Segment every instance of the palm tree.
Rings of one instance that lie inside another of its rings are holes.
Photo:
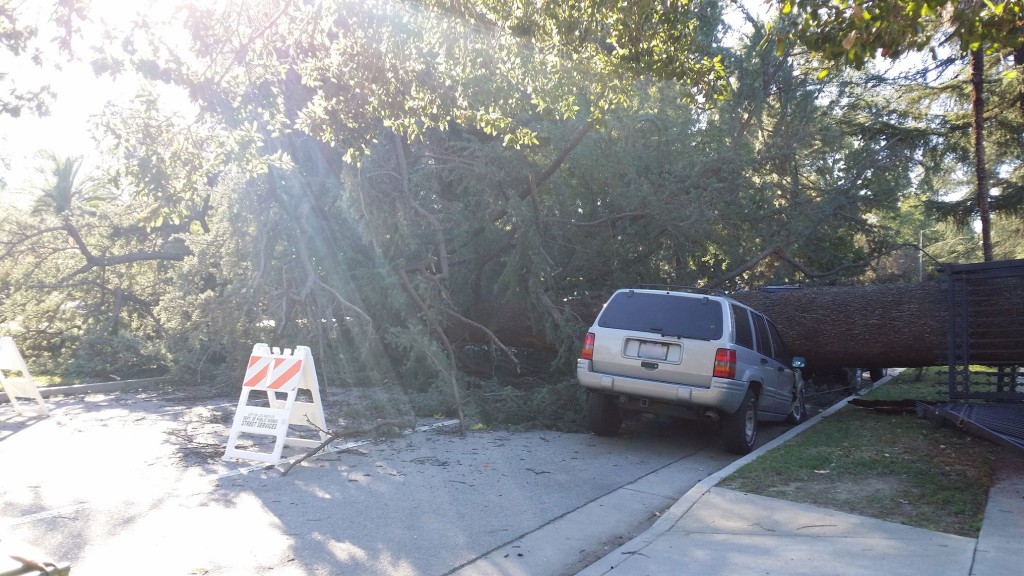
[[[35,186],[39,194],[32,205],[32,213],[36,215],[51,214],[57,216],[67,222],[77,205],[87,209],[109,199],[102,191],[98,183],[94,178],[80,178],[80,173],[83,163],[82,157],[61,157],[51,151],[41,151],[36,155],[44,165],[37,169],[43,180]]]

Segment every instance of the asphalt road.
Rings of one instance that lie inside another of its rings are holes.
[[[713,432],[694,425],[665,426],[635,424],[617,439],[546,431],[518,432],[480,430],[459,437],[457,427],[428,422],[398,439],[332,445],[336,451],[308,460],[287,473],[246,462],[221,460],[235,402],[196,404],[153,393],[115,393],[50,399],[50,418],[20,418],[9,404],[0,404],[0,541],[6,550],[35,548],[40,557],[69,562],[74,576],[105,576],[135,572],[162,575],[246,575],[365,574],[427,576],[454,574],[573,574],[637,534],[696,483],[733,461]],[[759,444],[766,442],[788,429],[780,425],[763,425]]]

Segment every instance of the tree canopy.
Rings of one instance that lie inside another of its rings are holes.
[[[109,106],[96,120],[104,164],[84,174],[81,159],[45,156],[33,206],[0,215],[0,321],[56,372],[94,376],[170,369],[185,380],[233,384],[253,341],[311,345],[326,386],[393,383],[436,404],[431,409],[523,402],[522,385],[567,379],[588,316],[614,288],[640,283],[697,285],[740,291],[770,284],[841,284],[919,279],[919,242],[936,258],[972,258],[977,246],[968,214],[945,229],[930,202],[960,191],[970,159],[964,82],[915,83],[866,70],[842,69],[821,78],[819,62],[789,43],[774,51],[760,22],[740,34],[722,19],[727,6],[713,0],[614,3],[585,0],[567,2],[282,0],[183,5],[110,32],[90,61],[99,74],[145,78],[130,106]],[[1023,119],[1000,111],[991,150],[1000,200],[1018,192],[1020,164],[1012,144]],[[97,361],[113,348],[121,351],[117,366]],[[874,20],[879,3],[857,3]],[[772,27],[792,26],[795,10]],[[511,374],[519,389],[501,381]]]
[[[1024,65],[1024,20],[1024,5],[1018,0],[957,2],[933,0],[900,0],[823,2],[798,0],[785,2],[781,7],[784,25],[776,35],[780,51],[791,38],[826,61],[848,64],[861,69],[867,60],[876,56],[898,58],[906,53],[930,50],[934,59],[938,59],[937,50],[955,50],[970,58],[971,105],[975,184],[974,203],[980,222],[983,254],[986,261],[993,259],[991,224],[990,172],[986,156],[986,132],[985,54],[1012,55],[1017,67]],[[1024,115],[1024,91],[1019,83],[1015,100]],[[1013,69],[1006,76],[1015,79],[1020,71]]]
[[[779,0],[780,12],[785,17],[777,28],[776,37],[782,50],[788,37],[793,39],[829,60],[842,60],[859,68],[877,56],[894,59],[913,51],[938,49],[940,44],[965,53],[980,48],[991,51],[1021,48],[1024,29],[1021,17],[1024,12],[1024,4],[1019,0],[971,0],[967,1],[939,0]]]

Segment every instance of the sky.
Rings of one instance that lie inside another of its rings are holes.
[[[8,165],[0,165],[1,175],[7,187],[0,191],[0,205],[11,202],[22,203],[23,189],[30,188],[39,179],[36,173],[38,151],[53,151],[60,157],[83,156],[87,167],[95,162],[98,152],[90,136],[91,117],[101,113],[107,102],[126,103],[131,99],[137,85],[131,78],[121,78],[116,82],[109,78],[97,78],[86,60],[69,62],[51,52],[52,61],[61,63],[59,69],[52,65],[41,67],[26,65],[24,58],[16,59],[0,50],[0,70],[8,71],[20,86],[29,87],[48,84],[56,95],[49,115],[41,118],[27,113],[18,118],[0,116],[0,156]],[[127,26],[138,9],[147,9],[152,0],[91,0],[90,16],[118,27]],[[55,0],[24,0],[19,16],[41,22],[42,38],[49,38],[45,25]],[[97,29],[86,26],[78,46],[84,49],[96,40]],[[54,49],[46,41],[40,45],[49,50]],[[87,56],[88,50],[82,50],[80,54]]]
[[[83,155],[95,147],[89,138],[88,124],[90,115],[100,112],[106,102],[117,95],[112,81],[96,79],[88,65],[69,65],[59,72],[54,72],[47,81],[58,95],[50,116],[40,118],[28,114],[20,118],[0,117],[0,157],[8,159],[11,168],[3,175],[9,186],[13,187],[30,177],[38,150],[52,150],[62,157]]]

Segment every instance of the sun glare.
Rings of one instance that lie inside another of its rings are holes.
[[[19,23],[38,25],[37,47],[42,52],[43,64],[37,65],[25,56],[17,57],[5,51],[0,51],[0,66],[19,88],[48,86],[54,97],[47,115],[40,117],[25,112],[18,117],[0,116],[0,164],[3,168],[0,204],[21,204],[25,202],[25,192],[34,187],[36,155],[40,150],[51,151],[62,157],[84,156],[86,170],[96,164],[96,146],[90,133],[92,118],[102,113],[107,103],[121,104],[130,103],[139,86],[139,81],[130,74],[122,74],[115,79],[108,76],[97,77],[89,61],[99,56],[93,48],[102,45],[105,31],[121,32],[131,30],[137,21],[144,18],[158,21],[170,18],[184,2],[162,2],[151,0],[127,3],[122,0],[93,0],[89,5],[88,20],[82,23],[73,45],[76,54],[71,58],[60,54],[50,39],[57,34],[50,19],[52,2],[26,2],[18,13]],[[222,1],[209,1],[193,5],[221,5]]]

